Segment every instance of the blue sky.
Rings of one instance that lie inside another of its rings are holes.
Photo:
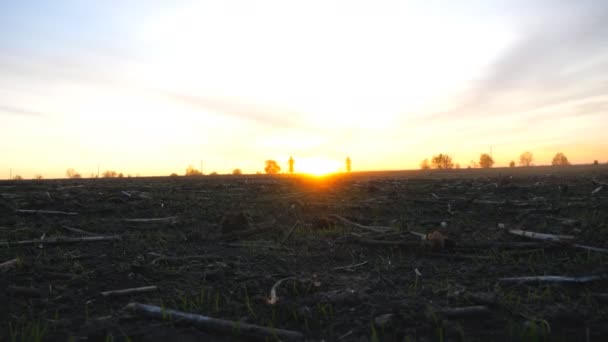
[[[13,169],[27,178],[39,173],[49,177],[62,177],[69,166],[87,175],[100,167],[141,175],[180,173],[190,164],[197,165],[202,158],[206,171],[228,172],[237,167],[251,173],[262,169],[265,159],[276,159],[284,164],[291,154],[302,165],[337,164],[350,154],[355,169],[415,169],[421,160],[439,152],[448,153],[464,167],[492,146],[498,165],[505,165],[527,149],[534,153],[538,164],[548,163],[555,152],[565,152],[573,162],[608,161],[608,145],[604,136],[608,125],[608,4],[597,1],[466,1],[462,2],[416,1],[11,1],[0,5],[0,170]]]

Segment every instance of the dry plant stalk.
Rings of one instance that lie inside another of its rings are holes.
[[[191,325],[201,329],[226,334],[237,335],[239,338],[248,339],[254,338],[262,340],[303,341],[305,336],[300,332],[276,328],[262,326],[246,323],[221,319],[169,309],[165,309],[158,306],[136,303],[129,303],[124,309],[140,315],[157,319],[163,319],[163,317],[171,317],[172,320],[178,323]]]
[[[141,218],[125,219],[121,220],[124,222],[135,223],[144,223],[165,222],[173,222],[177,221],[178,216],[169,216],[171,217],[155,218]]]
[[[142,287],[132,288],[117,290],[107,291],[101,292],[101,296],[108,297],[112,296],[112,297],[125,295],[136,294],[155,291],[158,290],[158,286],[152,285],[154,286],[146,286]]]
[[[1,271],[5,272],[14,267],[19,263],[19,258],[15,258],[15,259],[10,260],[0,264],[0,271]]]
[[[366,230],[378,233],[384,233],[389,231],[392,230],[392,227],[384,226],[366,226],[349,220],[341,216],[337,215],[331,215],[331,217],[334,217],[345,223],[360,229]]]
[[[117,235],[110,236],[95,236],[74,238],[66,237],[55,237],[42,239],[26,240],[12,242],[4,241],[0,241],[0,246],[4,247],[15,246],[43,245],[63,244],[67,244],[85,242],[91,242],[110,241],[121,240],[121,237]]]
[[[29,214],[36,214],[53,215],[57,215],[74,216],[79,214],[75,212],[56,211],[54,210],[40,210],[20,209],[16,209],[16,213]]]
[[[267,303],[271,305],[273,305],[277,303],[279,298],[276,295],[276,288],[283,282],[290,279],[294,279],[294,277],[288,277],[279,280],[273,285],[270,291],[270,296],[271,297],[267,298]]]

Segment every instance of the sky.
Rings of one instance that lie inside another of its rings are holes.
[[[263,171],[265,159],[276,159],[285,171],[289,156],[294,156],[296,170],[319,167],[341,170],[346,156],[351,157],[353,170],[392,170],[418,168],[421,160],[445,152],[465,168],[482,153],[492,153],[497,166],[505,166],[525,151],[532,151],[536,164],[549,164],[555,152],[564,152],[572,163],[608,162],[608,2],[600,1],[331,1],[248,0],[196,1],[125,0],[85,1],[67,0],[45,1],[0,1],[0,179],[17,174],[29,178],[41,173],[45,178],[64,177],[67,168],[73,168],[87,177],[99,168],[142,176],[183,174],[187,166],[203,167],[203,172],[228,173],[237,168],[248,174]]]

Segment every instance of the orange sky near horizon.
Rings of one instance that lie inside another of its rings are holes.
[[[231,173],[236,167],[249,174],[264,170],[264,160],[275,159],[285,172],[290,155],[296,160],[296,171],[316,172],[343,171],[345,157],[352,157],[354,171],[417,169],[421,161],[439,153],[449,154],[463,169],[491,150],[497,166],[505,166],[525,151],[533,152],[535,165],[549,164],[556,152],[563,152],[573,164],[608,163],[608,82],[608,48],[606,44],[608,4],[583,1],[577,3],[476,1],[440,5],[426,1],[220,1],[183,1],[162,3],[148,1],[83,3],[68,1],[0,4],[0,180],[16,174],[28,179],[39,173],[46,178],[64,178],[66,169],[73,168],[86,177],[107,170],[142,176],[184,174],[189,164],[199,169],[202,159],[204,172]]]

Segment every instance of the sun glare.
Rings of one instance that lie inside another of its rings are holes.
[[[296,160],[295,168],[297,173],[306,174],[316,176],[322,176],[337,172],[339,171],[340,167],[340,163],[334,160],[325,159],[321,158],[306,158],[304,159]]]

